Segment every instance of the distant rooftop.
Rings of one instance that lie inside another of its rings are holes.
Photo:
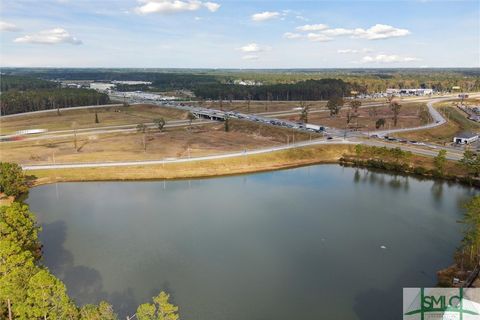
[[[475,137],[479,136],[478,135],[477,133],[469,132],[462,132],[455,136],[457,138],[469,139]]]

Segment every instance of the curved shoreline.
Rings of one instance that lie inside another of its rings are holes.
[[[128,165],[120,167],[87,167],[56,169],[36,169],[30,170],[26,173],[37,177],[33,182],[33,186],[62,182],[111,181],[165,180],[188,179],[206,178],[264,172],[285,169],[317,164],[330,164],[339,163],[340,158],[347,154],[354,154],[354,144],[317,144],[268,152],[236,156],[226,158],[208,159],[177,163],[169,163],[142,165]]]

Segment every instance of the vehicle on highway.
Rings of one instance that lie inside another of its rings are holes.
[[[324,127],[317,125],[306,123],[305,126],[308,130],[316,132],[320,132],[324,130]]]
[[[15,135],[26,135],[35,134],[44,133],[48,131],[47,129],[25,129],[27,130],[22,130],[16,131]]]

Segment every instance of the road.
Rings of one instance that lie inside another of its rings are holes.
[[[292,144],[260,149],[239,151],[239,152],[188,158],[170,158],[159,160],[137,161],[113,162],[103,162],[81,163],[56,164],[48,165],[21,165],[24,170],[56,169],[77,168],[106,167],[128,166],[151,165],[158,165],[170,163],[181,163],[208,160],[222,159],[243,156],[267,153],[284,150],[313,145],[332,144],[355,144],[357,143],[341,139],[335,140],[316,139],[311,141],[300,142]]]
[[[23,113],[14,114],[8,115],[1,115],[1,119],[7,118],[22,117],[20,116],[32,115],[48,113],[57,112],[57,109],[50,109],[46,110],[34,111]],[[106,105],[100,105],[82,106],[76,107],[62,108],[59,110],[73,110],[92,109],[99,108],[118,107],[123,106],[123,104],[110,104]]]
[[[428,110],[433,120],[431,123],[424,125],[416,127],[405,128],[399,129],[395,129],[379,131],[372,132],[371,135],[378,135],[379,137],[388,136],[394,133],[405,132],[420,130],[428,129],[443,125],[447,122],[446,119],[432,106],[437,103],[450,100],[453,98],[437,98],[439,99],[429,100],[427,103]]]
[[[275,123],[280,123],[291,128],[299,129],[303,131],[306,128],[297,128],[299,124],[280,119],[275,118],[279,116],[298,115],[299,110],[286,110],[282,111],[264,112],[256,114],[242,114],[235,112],[234,118],[241,116],[241,119],[266,123],[272,125],[271,120]],[[94,127],[78,129],[76,131],[78,135],[95,135],[112,133],[131,132],[135,132],[136,124],[122,125]],[[18,141],[24,141],[71,137],[75,134],[73,128],[68,130],[50,131],[46,133],[27,136],[23,139]],[[414,128],[385,130],[376,132],[372,130],[371,135],[376,134],[380,136],[388,135],[390,133],[423,129],[438,125],[434,123],[419,127]],[[339,137],[354,136],[360,136],[358,132],[346,132],[342,129],[337,129],[329,128],[326,133],[330,135]],[[436,102],[450,99],[454,96],[437,99],[429,102],[429,110],[433,118],[440,121],[445,121],[437,111],[431,105]],[[96,105],[92,106],[86,106],[67,108],[62,110],[74,110],[100,108],[119,106],[121,105]],[[52,112],[56,112],[56,109],[45,110],[5,116],[1,117],[6,118],[45,113]],[[167,122],[166,127],[177,127],[190,125],[187,120],[175,120]],[[411,101],[422,102],[428,101],[431,98],[419,97],[405,99],[404,101],[413,102]],[[386,105],[384,103],[370,102],[359,107],[364,108]],[[172,107],[176,108],[178,104],[174,104],[164,101],[155,101],[164,106]],[[203,108],[215,115],[225,115],[224,111]],[[328,110],[321,108],[313,108],[309,113],[328,112]],[[212,123],[204,120],[202,121],[193,121],[193,125]],[[150,128],[154,127],[154,123],[146,123]],[[188,110],[192,110],[197,107],[186,106]],[[2,138],[6,138],[17,135],[6,135]],[[153,103],[150,101],[141,101],[144,103]],[[128,102],[141,102],[132,100]],[[17,141],[9,141],[14,144]],[[181,106],[184,111],[185,106]]]
[[[5,141],[1,143],[12,143],[28,141],[34,141],[48,139],[52,139],[72,137],[76,134],[77,136],[88,135],[109,134],[114,133],[137,132],[136,123],[131,125],[124,125],[106,126],[98,128],[83,128],[75,130],[71,129],[67,130],[51,131],[41,134],[31,136],[27,136],[20,140],[9,141]],[[189,120],[175,120],[171,121],[167,121],[164,128],[172,128],[190,126]],[[191,123],[192,126],[202,125],[204,124],[215,123],[215,121],[207,120],[196,120]],[[153,123],[144,123],[149,128],[155,129],[156,125]],[[11,135],[6,137],[14,136],[16,135]]]
[[[107,162],[81,163],[51,164],[53,165],[26,165],[22,166],[24,170],[53,169],[78,168],[97,167],[131,166],[146,165],[155,165],[169,163],[177,163],[206,160],[221,159],[249,155],[266,153],[312,145],[342,143],[343,144],[362,144],[383,147],[398,147],[406,151],[421,155],[434,156],[438,154],[438,149],[425,148],[418,146],[406,144],[394,143],[377,139],[370,139],[364,134],[357,134],[347,137],[350,139],[344,139],[340,138],[340,129],[332,140],[324,139],[317,139],[298,143],[248,151],[242,151],[224,154],[206,156],[193,158],[167,159],[143,161]],[[444,97],[431,100],[427,103],[428,109],[434,121],[426,125],[413,128],[397,129],[378,131],[374,133],[380,136],[385,136],[396,132],[400,132],[425,129],[436,127],[447,122],[438,111],[432,106],[436,103],[453,99],[450,97]],[[447,149],[447,158],[451,160],[458,160],[462,158],[462,153],[455,150]],[[120,128],[116,128],[105,130],[105,133],[132,131],[136,130],[136,127],[131,128],[131,124]],[[185,125],[182,119],[175,122],[168,123],[167,126],[181,126]],[[92,132],[99,133],[99,129],[92,131],[87,128],[77,134],[92,134]],[[60,132],[60,136],[70,136],[72,133],[67,130],[66,134]],[[247,120],[257,119],[254,114],[252,118],[248,118]],[[272,118],[262,118],[267,119],[269,123]],[[212,112],[218,112],[217,109]],[[59,137],[58,133],[55,137]]]

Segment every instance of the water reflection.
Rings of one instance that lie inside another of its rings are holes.
[[[72,253],[64,248],[67,232],[67,226],[64,220],[59,220],[52,223],[46,224],[42,224],[42,229],[41,240],[44,245],[44,259],[43,263],[57,276],[64,282],[68,290],[69,295],[73,296],[75,301],[81,305],[92,303],[97,303],[101,300],[105,300],[115,305],[115,310],[121,314],[126,314],[135,310],[138,303],[134,297],[132,289],[128,288],[121,292],[115,292],[109,293],[104,290],[103,285],[103,280],[100,272],[93,268],[80,265],[75,265]]]
[[[44,227],[41,238],[45,246],[44,263],[65,282],[71,295],[80,303],[90,303],[105,299],[111,302],[122,318],[133,313],[137,305],[148,301],[161,290],[168,291],[181,307],[182,319],[236,320],[251,319],[376,319],[380,315],[385,319],[395,318],[401,309],[401,290],[403,286],[430,286],[436,283],[435,272],[451,263],[452,254],[461,238],[460,227],[456,222],[461,216],[460,203],[477,191],[456,185],[333,165],[325,165],[274,172],[202,180],[92,183],[67,183],[58,185],[60,197],[56,197],[55,186],[42,186],[31,190],[28,201]]]
[[[383,172],[378,172],[370,170],[356,168],[354,172],[353,180],[356,184],[361,183],[368,183],[373,186],[378,186],[382,187],[387,186],[394,190],[398,190],[402,189],[407,193],[409,189],[409,177],[405,175],[398,175],[396,174],[388,175]]]

